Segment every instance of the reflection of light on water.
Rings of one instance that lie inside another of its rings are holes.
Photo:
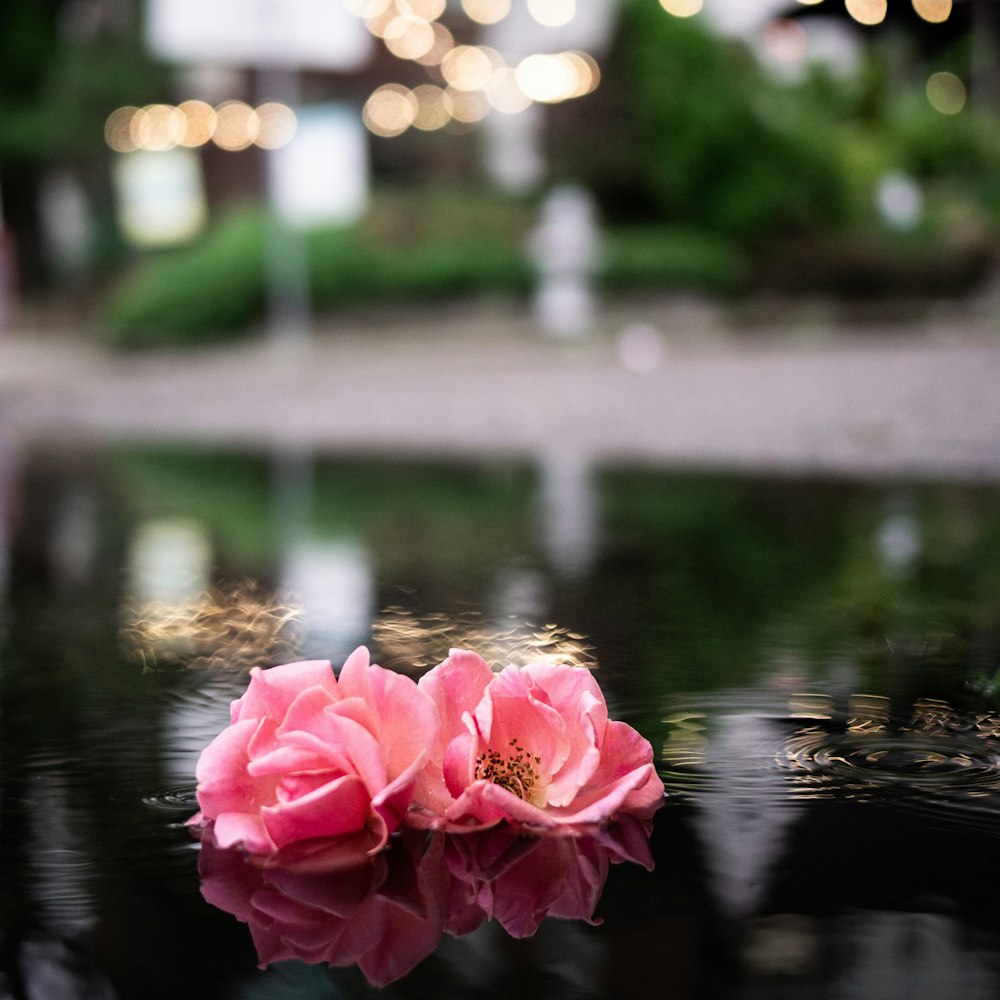
[[[425,670],[444,660],[452,648],[467,648],[478,653],[496,670],[510,663],[517,665],[545,659],[573,666],[595,667],[592,648],[582,635],[553,624],[537,627],[514,619],[500,624],[487,621],[478,613],[417,616],[397,606],[382,611],[372,626],[373,641],[377,649],[377,658],[383,665],[403,670]]]
[[[548,555],[559,574],[567,578],[578,578],[585,574],[594,561],[597,543],[598,525],[597,505],[590,460],[585,456],[565,451],[549,451],[542,455],[540,461],[541,537]]]
[[[126,612],[120,637],[129,653],[145,667],[177,662],[204,669],[243,672],[255,666],[268,667],[295,658],[300,648],[300,610],[278,602],[274,596],[249,585],[199,594],[183,602],[151,601],[132,605]]]

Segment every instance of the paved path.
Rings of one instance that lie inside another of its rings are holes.
[[[0,341],[0,426],[24,443],[56,435],[102,440],[161,441],[419,454],[518,455],[563,454],[594,462],[635,462],[775,471],[1000,479],[1000,323],[981,315],[959,321],[954,316],[864,332],[813,322],[799,330],[735,329],[719,326],[710,310],[647,306],[605,317],[603,332],[573,343],[545,340],[523,316],[495,310],[450,309],[400,320],[342,320],[339,329],[320,332],[308,351],[281,350],[263,340],[188,353],[114,354],[88,346],[79,338],[21,332]],[[637,372],[623,363],[617,334],[639,321],[659,330],[660,340],[648,335]]]

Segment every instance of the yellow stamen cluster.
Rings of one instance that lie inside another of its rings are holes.
[[[490,781],[506,789],[521,799],[531,801],[538,790],[539,776],[535,767],[541,763],[539,756],[530,754],[519,742],[517,738],[512,738],[509,744],[510,749],[506,757],[496,750],[486,750],[476,758],[475,778]]]

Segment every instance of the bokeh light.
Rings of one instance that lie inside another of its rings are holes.
[[[576,16],[576,0],[527,0],[528,11],[536,22],[547,27],[559,27],[569,23]]]
[[[418,103],[412,91],[402,85],[389,83],[379,87],[368,99],[363,109],[363,120],[366,127],[374,134],[381,137],[392,137],[402,134],[414,123],[418,109]]]
[[[555,103],[581,96],[593,90],[599,81],[599,72],[592,58],[581,53],[570,52],[555,54],[538,54],[527,57],[518,64],[516,74],[518,86],[531,100],[547,103]]]
[[[123,153],[132,152],[137,148],[131,136],[131,123],[139,108],[132,106],[126,106],[117,109],[110,114],[105,123],[105,141],[112,150]]]
[[[164,151],[176,147],[186,128],[184,116],[176,107],[164,104],[152,104],[138,110],[132,118],[130,130],[131,138],[136,148],[153,151]]]
[[[287,144],[293,137],[297,128],[297,120],[294,112],[286,105],[276,102],[268,102],[259,106],[256,110],[258,122],[258,133],[255,139],[255,145],[265,149],[277,149]]]
[[[398,58],[409,60],[416,60],[426,55],[433,48],[435,41],[435,33],[429,21],[409,15],[399,15],[387,26],[383,38],[387,49]]]
[[[222,103],[216,109],[216,127],[212,138],[215,144],[226,151],[241,151],[253,144],[257,138],[259,131],[259,121],[255,110],[244,102],[235,100]]]
[[[445,56],[455,47],[455,41],[450,31],[440,23],[436,22],[430,25],[433,32],[434,38],[431,48],[424,54],[414,60],[424,66],[436,66],[440,64]]]
[[[342,0],[353,14],[364,19],[375,18],[391,7],[394,7],[394,0]]]
[[[912,0],[913,9],[923,19],[931,23],[940,23],[946,21],[952,12],[952,0]]]
[[[482,91],[467,91],[449,87],[447,93],[452,105],[451,110],[452,116],[455,121],[466,124],[473,124],[482,120],[490,111],[490,106]]]
[[[455,48],[444,57],[441,63],[441,72],[450,87],[463,91],[477,91],[485,88],[494,71],[503,65],[503,60],[495,51],[484,46],[475,46],[463,45]]]
[[[373,35],[379,38],[384,38],[386,33],[390,26],[401,15],[393,2],[385,8],[372,15],[365,17],[364,22],[369,32]]]
[[[409,16],[429,22],[437,20],[444,12],[446,8],[446,0],[395,0],[396,6],[400,13],[405,16]]]
[[[865,25],[875,25],[881,23],[885,18],[887,11],[887,0],[845,0],[845,6],[850,16],[859,23]]]
[[[509,14],[511,7],[511,0],[462,0],[462,6],[465,13],[470,19],[479,24],[495,24],[502,20]]]
[[[117,152],[131,152],[135,150],[164,151],[179,145],[193,149],[213,140],[222,148],[233,151],[245,149],[252,144],[267,149],[274,149],[289,143],[298,126],[295,113],[289,106],[276,102],[266,102],[255,110],[240,100],[225,102],[215,109],[202,100],[187,100],[176,106],[157,104],[140,108],[128,106],[117,109],[108,118],[105,125],[105,138],[109,147]]]
[[[441,88],[432,84],[424,84],[414,88],[413,93],[417,106],[416,112],[412,123],[415,128],[427,131],[441,129],[451,121],[452,115],[452,102],[450,96]]]
[[[660,0],[660,4],[666,12],[678,17],[688,17],[696,15],[701,11],[703,4],[703,0]]]
[[[183,135],[179,138],[179,144],[188,147],[195,147],[200,146],[210,141],[214,133],[217,118],[215,110],[208,103],[198,100],[189,100],[183,102],[178,106],[178,110],[184,119]]]
[[[943,114],[954,115],[961,112],[967,100],[967,89],[961,79],[953,73],[942,71],[933,73],[928,79],[926,86],[926,94],[928,100],[934,109]]]
[[[521,89],[517,83],[515,70],[510,67],[504,67],[494,72],[487,84],[485,94],[488,102],[493,109],[508,114],[515,114],[527,109],[533,102]]]

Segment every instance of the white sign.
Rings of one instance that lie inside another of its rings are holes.
[[[165,151],[137,151],[118,155],[113,172],[118,202],[119,221],[126,236],[133,244],[150,247],[178,243],[191,239],[200,232],[206,220],[206,205],[198,155],[191,149],[178,148]]]
[[[151,48],[161,57],[181,62],[199,62],[253,67],[296,68],[302,66],[348,71],[362,67],[371,55],[373,41],[361,19],[350,12],[341,0],[148,0],[147,34]]]
[[[366,208],[368,195],[368,165],[366,136],[357,112],[346,106],[327,104],[297,110],[297,128],[293,139],[286,145],[268,152],[270,193],[273,205],[281,217],[292,226],[348,225],[356,221]]]

